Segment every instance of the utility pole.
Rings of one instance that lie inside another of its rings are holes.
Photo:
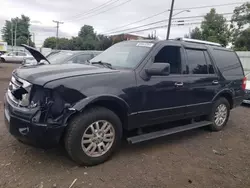
[[[14,45],[13,39],[13,35],[14,37],[13,32],[13,24],[11,20],[11,35],[12,49],[13,52],[13,43]]]
[[[170,12],[169,16],[169,20],[167,34],[166,38],[168,41],[169,38],[171,26],[172,17],[173,13],[174,5],[174,0],[172,0]]]
[[[16,47],[16,39],[17,35],[16,37],[17,31],[17,20],[15,23],[15,49]]]
[[[33,42],[35,46],[35,33],[33,31],[32,35],[33,33]]]
[[[56,35],[56,50],[58,47],[58,35],[59,29],[59,25],[65,23],[63,22],[53,20],[54,24],[55,22],[57,26],[55,27],[57,28]]]

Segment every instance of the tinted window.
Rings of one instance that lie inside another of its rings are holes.
[[[91,59],[92,57],[93,59],[93,55],[89,54],[83,54],[76,57],[76,62],[73,63],[84,63],[86,61]]]
[[[173,74],[180,74],[181,72],[181,60],[180,49],[179,47],[171,46],[166,46],[161,49],[155,57],[155,58],[154,62],[161,63],[169,63],[170,65],[170,73]]]
[[[187,54],[188,66],[189,74],[208,74],[208,68],[206,62],[205,55],[204,57],[204,52],[201,50],[186,49]]]
[[[209,75],[210,74],[214,74],[215,73],[214,70],[211,60],[211,59],[207,51],[204,51],[204,53],[206,60],[208,68]]]
[[[141,61],[147,54],[150,50],[153,47],[154,43],[145,42],[131,41],[127,41],[129,42],[124,42],[118,43],[112,46],[97,56],[92,59],[91,62],[96,62],[100,61],[104,62],[109,63],[114,67],[131,68],[133,68],[138,65]]]
[[[243,72],[240,61],[239,60],[235,53],[231,51],[221,50],[216,50],[218,49],[214,50],[213,56],[218,67],[220,71],[223,75],[224,76],[243,76]]]
[[[60,52],[54,53],[47,57],[47,58],[50,62],[52,64],[56,64],[65,63],[65,61],[69,58],[71,57],[69,56],[73,56],[73,53],[71,52],[62,51]]]

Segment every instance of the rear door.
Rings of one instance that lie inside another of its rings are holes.
[[[212,105],[212,101],[216,94],[218,89],[221,87],[220,84],[218,75],[216,74],[214,66],[211,58],[206,48],[202,46],[190,45],[186,45],[185,48],[187,63],[187,83],[191,94],[189,100],[190,105],[187,106],[187,116],[194,116],[206,114],[211,110]]]

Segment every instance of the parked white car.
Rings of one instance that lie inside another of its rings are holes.
[[[23,62],[24,59],[28,58],[32,58],[32,56],[26,52],[16,51],[11,51],[13,52],[9,52],[2,55],[0,57],[1,62],[8,62],[19,63]]]

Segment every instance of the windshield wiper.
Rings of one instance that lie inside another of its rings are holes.
[[[110,69],[114,69],[112,66],[112,64],[100,61],[96,61],[98,62],[91,62],[91,64],[94,64],[92,65],[97,64],[98,64]]]

